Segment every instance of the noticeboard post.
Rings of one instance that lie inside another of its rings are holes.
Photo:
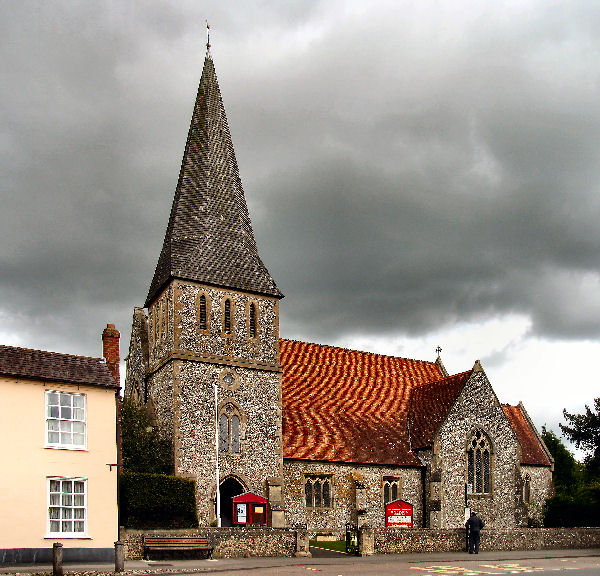
[[[413,528],[413,505],[403,500],[395,500],[385,505],[385,513],[386,517],[385,522],[386,527],[393,528]]]

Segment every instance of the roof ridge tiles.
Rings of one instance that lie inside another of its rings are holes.
[[[421,389],[427,386],[433,386],[441,384],[447,381],[449,381],[459,377],[465,376],[473,372],[473,368],[465,371],[444,377],[438,380],[436,380],[420,383],[415,384],[414,389]]]
[[[115,382],[106,362],[103,358],[78,355],[6,345],[0,345],[0,374],[21,379],[60,382],[82,385],[87,385],[118,389],[119,385]]]
[[[105,363],[105,359],[102,357],[96,357],[81,355],[48,350],[39,349],[35,349],[27,347],[16,346],[0,344],[0,349],[10,349],[38,353],[57,355],[65,357],[78,358],[89,360],[95,360],[100,362]]]
[[[389,354],[383,354],[369,351],[352,349],[346,347],[328,344],[323,344],[314,342],[310,342],[287,338],[281,338],[279,342],[287,342],[301,344],[323,348],[364,355],[365,356],[373,356],[381,358],[386,358],[431,365],[436,365],[436,361],[423,360],[401,356],[396,356]]]

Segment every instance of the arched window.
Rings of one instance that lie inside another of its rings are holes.
[[[305,499],[306,507],[311,508],[331,508],[331,477],[327,475],[307,475],[305,478]]]
[[[384,504],[397,500],[399,498],[400,490],[399,488],[400,484],[400,480],[397,478],[388,477],[390,478],[384,478],[383,484],[384,494]]]
[[[531,501],[531,478],[529,474],[526,474],[524,479],[523,488],[523,501],[528,505]]]
[[[476,430],[473,434],[467,447],[467,464],[468,482],[472,487],[473,494],[486,494],[491,492],[491,443],[482,430]]]
[[[256,338],[257,330],[257,326],[256,307],[255,303],[250,303],[249,308],[249,325],[248,329],[250,338]]]
[[[229,453],[238,454],[241,452],[240,429],[240,417],[236,409],[233,404],[229,403],[225,406],[219,417],[219,451],[223,453]]]
[[[198,324],[200,330],[207,330],[207,300],[205,294],[201,294],[198,301]]]
[[[232,329],[231,328],[231,299],[226,299],[224,303],[223,329],[226,334],[231,334]]]

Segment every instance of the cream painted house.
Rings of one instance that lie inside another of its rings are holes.
[[[0,526],[0,563],[41,562],[51,560],[53,542],[62,542],[64,560],[111,560],[114,556],[114,542],[118,539],[117,468],[109,465],[117,463],[117,437],[116,414],[119,374],[119,332],[109,324],[103,333],[103,349],[105,358],[90,358],[0,345],[0,398],[4,434],[2,473],[0,477],[0,508],[2,515]]]

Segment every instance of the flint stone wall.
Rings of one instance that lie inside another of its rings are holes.
[[[600,548],[600,528],[519,528],[511,530],[484,529],[481,533],[481,550],[527,550]],[[424,529],[374,529],[374,549],[377,554],[465,551],[465,529],[446,530]]]
[[[219,383],[218,396],[220,406],[230,403],[239,408],[241,415],[241,450],[239,454],[219,454],[220,481],[233,475],[243,484],[245,489],[268,498],[266,480],[270,477],[280,477],[282,457],[280,404],[280,373],[237,368],[233,369],[240,385],[231,389],[224,385],[220,376],[223,368],[219,365],[178,361],[176,369],[175,396],[175,474],[196,478],[198,515],[200,523],[207,524],[214,519],[215,471],[215,424],[213,383]]]
[[[482,429],[492,443],[491,468],[491,490],[489,494],[469,495],[468,505],[482,517],[489,528],[510,529],[521,523],[517,513],[518,504],[521,500],[521,481],[518,463],[521,455],[517,438],[484,372],[480,370],[472,374],[437,434],[434,443],[431,474],[438,472],[441,476],[441,509],[438,525],[430,528],[450,529],[462,527],[464,523],[464,492],[466,479],[466,445],[475,429]]]
[[[143,548],[142,539],[144,535],[169,537],[178,536],[194,536],[207,537],[214,548],[214,557],[219,558],[294,556],[296,549],[296,532],[292,530],[286,530],[258,527],[238,527],[234,528],[206,528],[178,530],[147,530],[121,529],[121,540],[124,546],[125,560],[140,560],[143,556]]]
[[[525,476],[529,474],[530,480],[531,498],[531,502],[525,505],[527,517],[533,522],[535,526],[540,526],[543,521],[543,506],[546,500],[552,497],[554,493],[554,489],[552,479],[552,472],[549,467],[529,466],[521,465],[522,482],[524,482]]]
[[[261,557],[272,556],[295,556],[297,532],[292,530],[252,527],[244,528],[205,528],[181,530],[138,530],[121,528],[121,536],[126,560],[137,560],[143,557],[142,538],[144,534],[156,536],[197,536],[208,537],[214,548],[214,556],[220,558]],[[481,550],[539,550],[600,548],[600,528],[521,528],[512,530],[483,530],[481,536]],[[375,554],[386,554],[434,552],[457,552],[465,550],[465,533],[463,529],[446,530],[424,529],[367,529],[373,540]]]
[[[143,401],[144,397],[144,384],[149,358],[148,325],[148,320],[144,309],[137,307],[134,310],[130,341],[128,354],[126,360],[125,396],[133,398],[137,402]]]
[[[422,486],[420,469],[383,466],[304,461],[298,460],[284,460],[284,505],[288,525],[293,527],[305,525],[312,537],[321,532],[329,532],[344,539],[346,523],[384,527],[385,519],[383,483],[385,477],[399,478],[401,486],[398,497],[411,503],[414,507],[414,525],[422,526]],[[332,487],[332,507],[327,509],[322,508],[314,509],[305,507],[305,475],[326,475],[331,477]],[[359,482],[365,486],[366,505],[364,514],[357,515],[355,482]]]
[[[278,352],[278,299],[262,297],[190,283],[178,282],[176,290],[175,317],[175,348],[197,354],[232,358],[254,363],[278,366],[279,361]],[[200,330],[198,322],[198,299],[201,293],[207,297],[207,330]],[[250,302],[256,305],[258,338],[250,338],[248,331],[248,310]],[[231,334],[224,334],[223,329],[223,303],[226,298],[230,299],[232,306],[231,322],[232,328]]]

